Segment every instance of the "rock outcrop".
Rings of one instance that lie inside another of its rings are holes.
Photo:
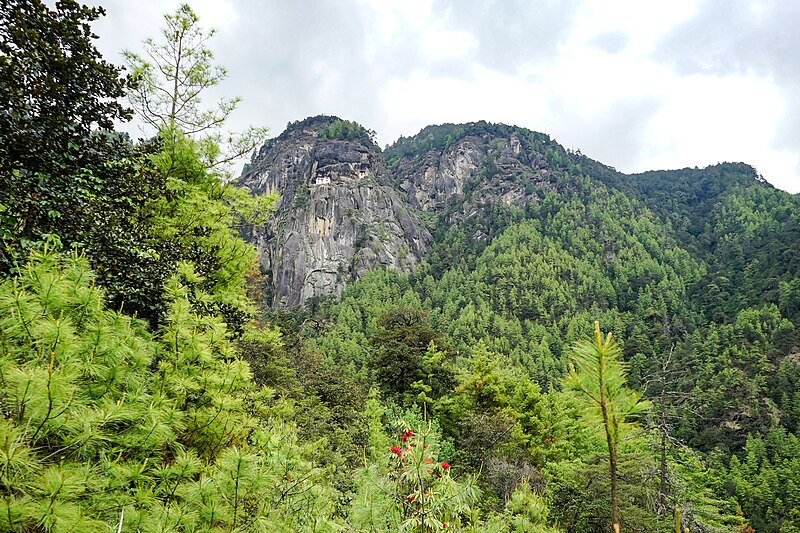
[[[303,304],[312,298],[340,294],[346,284],[377,266],[409,273],[425,257],[432,240],[429,230],[446,233],[452,228],[469,227],[469,239],[486,243],[500,226],[491,221],[491,210],[523,208],[560,186],[565,174],[563,164],[571,155],[547,136],[521,128],[484,123],[430,126],[414,137],[402,138],[383,153],[371,138],[371,133],[356,123],[322,115],[291,124],[284,133],[264,145],[237,182],[255,194],[280,194],[277,216],[264,227],[251,228],[247,236],[259,249],[262,270],[269,279],[268,303],[274,307],[289,307]],[[431,225],[427,229],[422,222],[423,216]]]
[[[425,128],[417,136],[401,139],[386,150],[386,158],[393,162],[391,168],[396,183],[411,205],[426,211],[440,212],[449,211],[447,223],[454,223],[469,217],[480,206],[497,205],[524,207],[531,201],[537,201],[545,191],[554,190],[561,174],[556,161],[556,153],[566,155],[562,147],[545,135],[516,127],[479,122],[460,125],[449,124]]]
[[[415,213],[393,187],[381,150],[370,140],[369,132],[354,123],[324,116],[311,118],[292,125],[278,137],[266,142],[237,183],[255,194],[279,193],[280,198],[276,217],[266,226],[250,229],[248,237],[258,248],[262,269],[270,279],[270,304],[275,307],[297,306],[314,297],[340,294],[347,283],[378,266],[409,273],[425,254],[431,238]]]

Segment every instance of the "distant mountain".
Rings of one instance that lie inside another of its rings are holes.
[[[260,248],[263,269],[271,278],[270,300],[273,306],[294,306],[314,297],[340,294],[346,284],[377,265],[410,273],[430,251],[450,257],[447,264],[467,263],[512,221],[522,218],[546,196],[575,190],[579,183],[600,185],[623,194],[641,209],[648,209],[675,243],[708,268],[695,290],[704,293],[705,311],[729,317],[741,306],[756,303],[780,303],[780,285],[800,270],[800,227],[797,197],[774,189],[744,163],[724,163],[701,169],[686,169],[626,175],[576,152],[568,151],[545,134],[513,126],[483,122],[429,126],[413,137],[401,138],[382,153],[367,130],[356,123],[329,116],[317,116],[291,124],[284,133],[264,145],[237,182],[255,193],[277,192],[282,196],[277,217],[267,228],[254,228],[249,236]],[[457,236],[461,245],[474,252],[470,255],[446,245]]]
[[[589,336],[595,319],[622,341],[629,383],[659,406],[658,416],[647,422],[671,440],[661,440],[666,459],[673,442],[686,444],[715,471],[713,505],[687,509],[686,518],[697,531],[730,531],[732,515],[742,513],[755,530],[774,531],[797,527],[800,412],[800,197],[774,189],[749,165],[737,163],[629,175],[563,147],[544,134],[517,127],[483,122],[431,126],[380,151],[371,132],[355,123],[333,117],[313,117],[294,124],[262,148],[238,182],[257,194],[276,192],[282,196],[276,217],[265,227],[249,228],[248,237],[257,244],[268,285],[266,308],[287,310],[282,316],[313,317],[314,328],[302,330],[304,346],[323,354],[335,369],[350,368],[368,380],[386,369],[375,362],[376,344],[394,336],[425,354],[418,369],[405,351],[391,352],[399,383],[380,383],[432,401],[449,378],[432,369],[444,354],[419,341],[419,331],[462,360],[461,372],[490,372],[481,366],[491,359],[504,368],[520,370],[548,391],[560,388],[573,341]],[[455,404],[434,404],[444,419],[452,415],[452,434],[463,450],[472,450],[472,433],[484,424],[459,415]],[[554,518],[563,524],[575,518],[569,510],[571,493],[558,475],[551,477]],[[503,395],[482,377],[459,392],[492,403]],[[490,488],[497,463],[478,462]],[[491,455],[497,437],[492,433],[486,453]]]
[[[333,117],[319,116],[292,124],[278,137],[267,142],[253,159],[237,182],[255,194],[280,193],[277,215],[267,227],[251,228],[248,238],[256,243],[261,257],[261,266],[270,279],[269,296],[271,304],[277,307],[296,306],[312,298],[340,294],[347,283],[369,270],[378,266],[410,273],[425,254],[431,237],[419,219],[418,213],[405,202],[393,185],[382,154],[365,129],[358,124]]]

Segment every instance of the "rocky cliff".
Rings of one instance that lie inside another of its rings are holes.
[[[265,144],[237,182],[255,194],[279,193],[280,199],[276,216],[267,226],[250,229],[248,237],[258,248],[262,269],[270,279],[270,302],[275,308],[299,305],[314,297],[340,294],[346,283],[379,266],[409,273],[425,254],[431,238],[415,213],[393,187],[382,153],[372,140],[368,132],[356,124],[333,117],[314,117],[291,125],[278,137]]]
[[[536,201],[546,190],[553,190],[561,174],[557,162],[557,155],[566,155],[562,147],[545,135],[517,127],[480,122],[457,125],[449,124],[427,127],[414,137],[401,139],[385,151],[397,185],[411,205],[426,211],[441,212],[460,204],[451,216],[448,223],[469,217],[476,207],[483,205],[497,205],[523,207],[531,201]]]
[[[465,233],[478,247],[503,227],[492,213],[502,210],[522,209],[561,186],[569,186],[568,162],[572,156],[546,135],[521,128],[484,122],[427,127],[414,137],[402,138],[383,152],[372,142],[371,133],[356,123],[322,115],[291,124],[285,132],[264,145],[237,182],[255,194],[280,194],[277,216],[266,226],[251,229],[247,236],[259,249],[262,269],[270,280],[269,303],[275,307],[296,306],[316,296],[339,295],[348,282],[377,266],[410,273],[428,252],[432,230],[441,236],[455,231]]]
[[[574,185],[569,170],[573,156],[546,135],[513,126],[479,122],[456,125],[448,124],[427,127],[413,137],[400,139],[384,151],[397,187],[412,206],[433,213],[431,230],[435,241],[429,254],[435,263],[468,266],[461,263],[465,256],[474,256],[510,223],[519,218],[531,205],[540,201],[545,194]],[[463,250],[472,250],[466,255]]]

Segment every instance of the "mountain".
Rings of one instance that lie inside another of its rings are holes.
[[[713,315],[729,320],[743,306],[772,303],[780,306],[790,318],[797,318],[796,293],[781,286],[792,280],[800,270],[800,204],[797,197],[775,189],[764,180],[753,167],[742,163],[724,163],[705,168],[647,172],[633,175],[598,174],[601,180],[643,203],[662,220],[681,246],[708,266],[708,273],[698,284],[696,297],[706,299],[706,310]]]
[[[270,278],[269,303],[276,307],[291,307],[316,297],[339,296],[348,283],[378,265],[408,274],[433,253],[447,265],[471,265],[478,252],[511,223],[528,217],[547,195],[574,194],[582,188],[602,187],[635,203],[635,210],[646,210],[672,242],[661,245],[683,249],[706,270],[696,286],[712,289],[699,296],[706,301],[703,310],[730,319],[738,308],[759,302],[794,307],[795,292],[781,296],[781,283],[789,282],[800,269],[800,221],[797,198],[772,188],[752,167],[742,163],[724,163],[701,169],[657,171],[628,175],[563,147],[544,134],[518,127],[483,122],[429,126],[413,137],[402,138],[382,152],[361,125],[335,117],[321,116],[290,124],[286,131],[263,146],[237,182],[256,194],[279,192],[278,216],[265,227],[249,229],[248,238],[259,248],[262,270]],[[777,250],[782,254],[780,262],[773,259]]]
[[[248,237],[258,248],[262,267],[272,280],[270,297],[274,306],[294,306],[316,297],[340,294],[347,282],[378,266],[410,273],[425,254],[431,237],[417,215],[401,198],[393,186],[380,150],[361,126],[333,117],[313,117],[291,125],[283,134],[264,145],[237,183],[255,194],[279,193],[278,214],[266,227],[252,228]]]
[[[103,10],[59,1],[54,12],[42,2],[10,1],[0,12],[0,247],[0,531],[195,531],[510,532],[786,533],[800,531],[800,198],[773,189],[746,163],[627,175],[526,128],[482,122],[430,126],[381,150],[373,132],[352,121],[323,115],[296,122],[257,151],[235,186],[220,179],[216,131],[237,99],[198,114],[196,97],[225,74],[212,60],[194,12],[185,4],[167,18],[163,45],[147,40],[154,64],[129,56],[140,75],[132,104],[163,127],[149,142],[102,130],[128,114],[117,100],[129,84],[93,47],[90,25]],[[189,77],[164,84],[151,75],[189,58]],[[160,116],[147,94],[183,104]]]
[[[579,437],[560,422],[531,422],[532,412],[562,413],[564,408],[527,407],[515,415],[499,398],[499,367],[527,377],[541,390],[559,390],[576,341],[589,337],[595,319],[620,340],[630,385],[643,392],[655,408],[646,424],[658,451],[628,450],[627,479],[645,476],[622,491],[631,498],[626,514],[636,513],[637,490],[659,492],[646,484],[647,453],[657,453],[674,473],[695,456],[708,470],[699,486],[678,475],[674,491],[692,531],[745,531],[734,516],[741,515],[758,531],[779,531],[799,527],[800,443],[800,198],[773,188],[747,163],[722,163],[708,167],[627,174],[563,147],[546,135],[519,127],[482,122],[431,126],[380,151],[360,125],[333,117],[316,117],[294,124],[262,148],[238,182],[255,193],[278,192],[282,197],[276,218],[268,226],[249,230],[271,284],[269,308],[289,310],[269,316],[280,321],[292,316],[304,350],[321,354],[332,368],[349,373],[402,406],[425,401],[463,459],[481,471],[483,491],[500,496],[509,473],[531,468],[547,471],[553,519],[573,531],[603,531],[586,506],[593,497],[591,464],[569,473],[552,463],[572,457],[549,433],[576,447]],[[462,394],[473,398],[474,410],[461,411]],[[328,294],[318,305],[290,308]],[[537,454],[517,456],[519,445]],[[586,479],[585,484],[569,485],[568,479]]]
[[[506,206],[523,207],[546,191],[553,190],[556,179],[549,151],[558,146],[544,135],[510,126],[475,123],[457,126],[453,125],[433,126],[423,129],[416,137],[401,139],[385,151],[397,185],[405,194],[410,204],[425,211],[445,212],[453,201],[473,196],[479,204],[499,203]],[[469,218],[470,212],[464,211],[463,206],[459,213],[449,212],[448,222]]]
[[[429,231],[445,232],[450,228],[470,228],[469,239],[479,246],[487,244],[499,228],[498,220],[505,217],[496,210],[523,209],[546,193],[556,191],[559,180],[564,178],[563,162],[569,158],[563,148],[543,134],[510,126],[479,123],[428,127],[412,138],[401,139],[383,153],[373,142],[368,131],[356,123],[329,116],[317,116],[290,124],[280,136],[267,142],[254,157],[236,183],[257,195],[277,192],[280,196],[277,216],[264,227],[248,228],[246,238],[258,246],[262,271],[270,278],[269,303],[275,307],[292,307],[319,296],[340,295],[345,285],[378,265],[409,274],[427,255],[433,239]]]

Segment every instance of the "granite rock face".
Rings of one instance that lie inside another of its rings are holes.
[[[299,305],[314,297],[340,294],[347,283],[373,268],[382,267],[410,273],[425,254],[431,238],[415,213],[393,187],[380,149],[365,134],[355,135],[335,129],[343,122],[334,117],[314,117],[292,125],[280,136],[266,143],[236,183],[256,194],[280,194],[277,214],[268,225],[250,229],[247,236],[258,248],[262,270],[270,279],[269,302],[273,307],[289,307]]]
[[[426,255],[432,243],[431,229],[440,235],[467,224],[472,241],[488,242],[492,235],[491,211],[523,209],[547,192],[556,190],[564,173],[558,162],[569,155],[546,135],[510,126],[482,122],[457,125],[428,126],[414,137],[402,138],[384,152],[372,141],[371,134],[355,123],[321,115],[292,124],[278,137],[265,144],[236,183],[256,194],[280,194],[277,215],[265,226],[248,229],[246,237],[258,247],[262,271],[269,277],[268,304],[276,308],[298,306],[317,296],[340,295],[346,284],[378,266],[409,274]]]
[[[494,205],[523,208],[531,202],[539,200],[544,192],[555,190],[560,174],[546,154],[549,146],[564,150],[547,136],[515,127],[482,123],[434,126],[422,130],[417,136],[401,140],[387,150],[387,157],[394,159],[391,168],[396,183],[411,205],[422,210],[441,214],[446,212],[448,225],[470,218],[478,208]]]
[[[394,169],[399,182],[399,187],[405,194],[410,204],[425,211],[443,211],[451,198],[457,198],[463,195],[465,185],[477,178],[486,152],[479,138],[471,137],[463,139],[442,152],[432,150],[419,157],[407,156],[401,159]]]

